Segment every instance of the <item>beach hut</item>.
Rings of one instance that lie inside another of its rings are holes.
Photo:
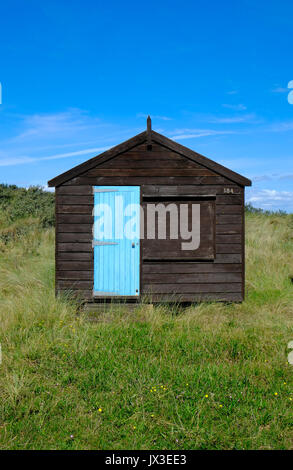
[[[204,156],[152,130],[151,118],[147,118],[147,130],[48,181],[49,187],[55,187],[56,199],[56,292],[73,291],[82,299],[88,302],[109,302],[113,301],[134,302],[149,301],[156,302],[242,301],[244,297],[245,275],[244,232],[244,187],[252,185],[250,180]]]

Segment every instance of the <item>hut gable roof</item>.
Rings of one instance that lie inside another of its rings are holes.
[[[242,186],[251,186],[251,181],[243,176],[225,167],[202,155],[154,131],[148,125],[148,129],[132,138],[110,149],[95,157],[90,159],[85,162],[50,180],[47,184],[51,187],[62,185],[71,179],[82,175],[89,170],[100,166],[124,153],[133,149],[142,144],[146,144],[149,148],[152,144],[156,144],[178,154],[184,158],[213,172],[218,175],[225,177],[234,182]]]

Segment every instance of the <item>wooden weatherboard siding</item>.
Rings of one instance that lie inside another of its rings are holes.
[[[152,131],[150,135],[145,132],[52,180],[49,184],[56,187],[56,293],[71,289],[79,294],[82,299],[89,301],[99,301],[93,297],[94,267],[94,255],[92,246],[93,234],[93,211],[94,203],[93,186],[140,186],[141,201],[144,205],[148,203],[195,201],[202,205],[203,216],[205,208],[209,207],[209,218],[203,227],[210,228],[201,234],[203,238],[202,252],[194,257],[190,254],[184,261],[177,254],[180,241],[168,240],[141,240],[140,298],[152,301],[182,301],[186,302],[210,300],[242,301],[244,296],[244,186],[250,184],[249,180]],[[162,242],[166,242],[166,249],[162,248]]]

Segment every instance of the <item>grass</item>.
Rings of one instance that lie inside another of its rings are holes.
[[[2,363],[0,367],[0,449],[293,449],[293,371],[287,360],[287,343],[293,339],[293,285],[289,278],[293,270],[293,216],[248,214],[246,247],[247,265],[246,301],[241,304],[200,304],[182,310],[177,306],[158,306],[152,310],[141,307],[135,312],[112,311],[93,324],[77,313],[77,304],[69,297],[54,299],[54,237],[52,229],[35,231],[21,239],[5,245],[0,253],[0,339],[2,347]]]

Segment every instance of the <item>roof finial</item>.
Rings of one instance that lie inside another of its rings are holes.
[[[147,121],[147,149],[150,150],[152,149],[151,138],[152,129],[151,124],[151,119],[149,115],[148,114]]]

